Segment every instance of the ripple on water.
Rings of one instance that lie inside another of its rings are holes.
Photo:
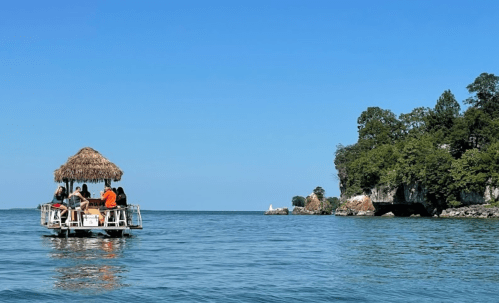
[[[0,287],[0,300],[7,298],[11,301],[65,301],[69,298],[75,302],[116,300],[131,301],[248,302],[447,302],[482,302],[495,300],[499,276],[498,220],[435,219],[429,218],[348,218],[329,216],[263,216],[261,212],[144,212],[144,230],[134,232],[135,237],[120,239],[107,238],[98,234],[88,238],[71,237],[67,239],[46,236],[51,233],[38,226],[39,211],[0,211],[0,219],[7,228],[0,239],[0,273],[2,280]],[[13,229],[20,220],[33,224]]]

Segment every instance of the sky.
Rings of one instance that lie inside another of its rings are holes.
[[[367,107],[377,106],[400,115],[420,106],[433,107],[441,94],[449,88],[460,102],[469,96],[465,87],[483,72],[498,73],[499,43],[499,1],[113,1],[20,1],[4,2],[0,13],[0,208],[31,207],[50,201],[56,188],[53,172],[85,146],[94,148],[124,171],[123,179],[112,186],[123,186],[130,202],[149,210],[209,210],[242,211],[266,210],[271,203],[274,207],[291,207],[292,196],[308,196],[316,186],[324,187],[327,196],[339,196],[339,183],[333,163],[337,144],[354,144],[358,137],[356,120]],[[98,192],[104,186],[100,184],[89,184],[91,192]]]

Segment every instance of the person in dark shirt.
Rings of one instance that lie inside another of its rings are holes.
[[[122,187],[118,187],[117,192],[116,204],[119,206],[127,207],[127,198]]]
[[[82,188],[81,192],[80,192],[83,197],[89,199],[91,195],[86,184],[84,184],[83,183]]]
[[[65,187],[61,186],[58,186],[57,190],[55,191],[54,196],[52,202],[52,207],[54,208],[58,208],[62,210],[61,215],[61,216],[67,212],[67,206],[64,202],[64,199],[67,198],[67,195]]]
[[[125,211],[127,220],[127,224],[130,225],[132,224],[132,214],[128,208],[127,207],[127,198],[122,187],[118,187],[117,192],[118,193],[116,201],[117,205],[121,207],[122,208],[127,208],[123,211]]]

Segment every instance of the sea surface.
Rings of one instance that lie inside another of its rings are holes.
[[[312,216],[264,216],[262,212],[201,212],[143,211],[143,229],[126,238],[110,238],[98,233],[86,238],[72,237],[66,239],[52,236],[52,232],[40,226],[39,210],[0,210],[0,301],[11,302],[291,302],[499,302],[499,221],[494,219],[459,219]]]

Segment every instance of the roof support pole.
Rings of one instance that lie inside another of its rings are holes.
[[[68,180],[65,180],[66,190],[67,192],[66,193],[69,197],[70,192],[69,183],[68,185]]]

